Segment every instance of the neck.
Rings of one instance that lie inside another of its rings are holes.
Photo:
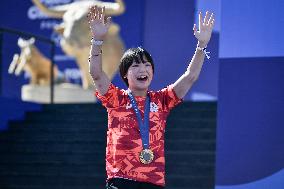
[[[146,97],[147,95],[147,89],[143,90],[131,89],[130,87],[131,93],[134,95],[132,96],[137,96]]]

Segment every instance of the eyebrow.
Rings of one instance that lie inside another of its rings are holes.
[[[150,63],[151,65],[151,62],[147,60],[145,61],[138,61],[140,62],[133,61],[133,64],[137,64],[144,63],[142,64]]]

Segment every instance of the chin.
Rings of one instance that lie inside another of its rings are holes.
[[[148,89],[150,85],[151,84],[139,84],[135,85],[135,88],[139,90],[148,90]]]
[[[136,86],[136,89],[141,90],[148,90],[148,87],[150,86]]]

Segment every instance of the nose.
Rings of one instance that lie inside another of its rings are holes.
[[[139,67],[140,67],[141,70],[145,70],[146,72],[146,64],[142,63],[141,63]]]
[[[140,63],[139,66],[139,71],[141,72],[144,71],[142,72],[146,71],[146,65],[144,63]]]

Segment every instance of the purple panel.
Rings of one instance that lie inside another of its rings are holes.
[[[153,56],[156,71],[152,85],[152,89],[159,89],[174,82],[178,79],[181,74],[183,74],[187,67],[188,63],[194,52],[196,42],[192,32],[195,5],[193,0],[169,1],[160,0],[152,1],[148,0],[146,3],[145,13],[144,46]]]
[[[156,71],[152,85],[152,89],[159,89],[176,81],[185,71],[193,55],[197,43],[192,30],[194,21],[195,9],[195,1],[191,0],[171,1],[158,0],[154,1],[146,1],[145,16],[145,20],[144,47],[149,50],[153,57]],[[213,33],[213,35],[208,48],[211,52],[211,60],[205,60],[205,63],[202,72],[198,81],[184,99],[188,100],[196,100],[201,99],[198,95],[216,97],[217,99],[218,52],[219,33]]]
[[[256,180],[267,176],[284,168],[284,139],[283,135],[284,131],[284,89],[283,85],[284,79],[284,58],[242,58],[238,59],[222,59],[220,63],[219,86],[218,117],[217,164],[217,168],[216,185],[232,185],[255,181]]]
[[[220,50],[220,58],[259,57],[275,57],[284,56],[283,46],[284,40],[284,35],[280,34],[284,27],[284,19],[283,14],[284,0],[272,0],[268,1],[264,0],[222,0],[221,13],[222,18],[221,23]]]

